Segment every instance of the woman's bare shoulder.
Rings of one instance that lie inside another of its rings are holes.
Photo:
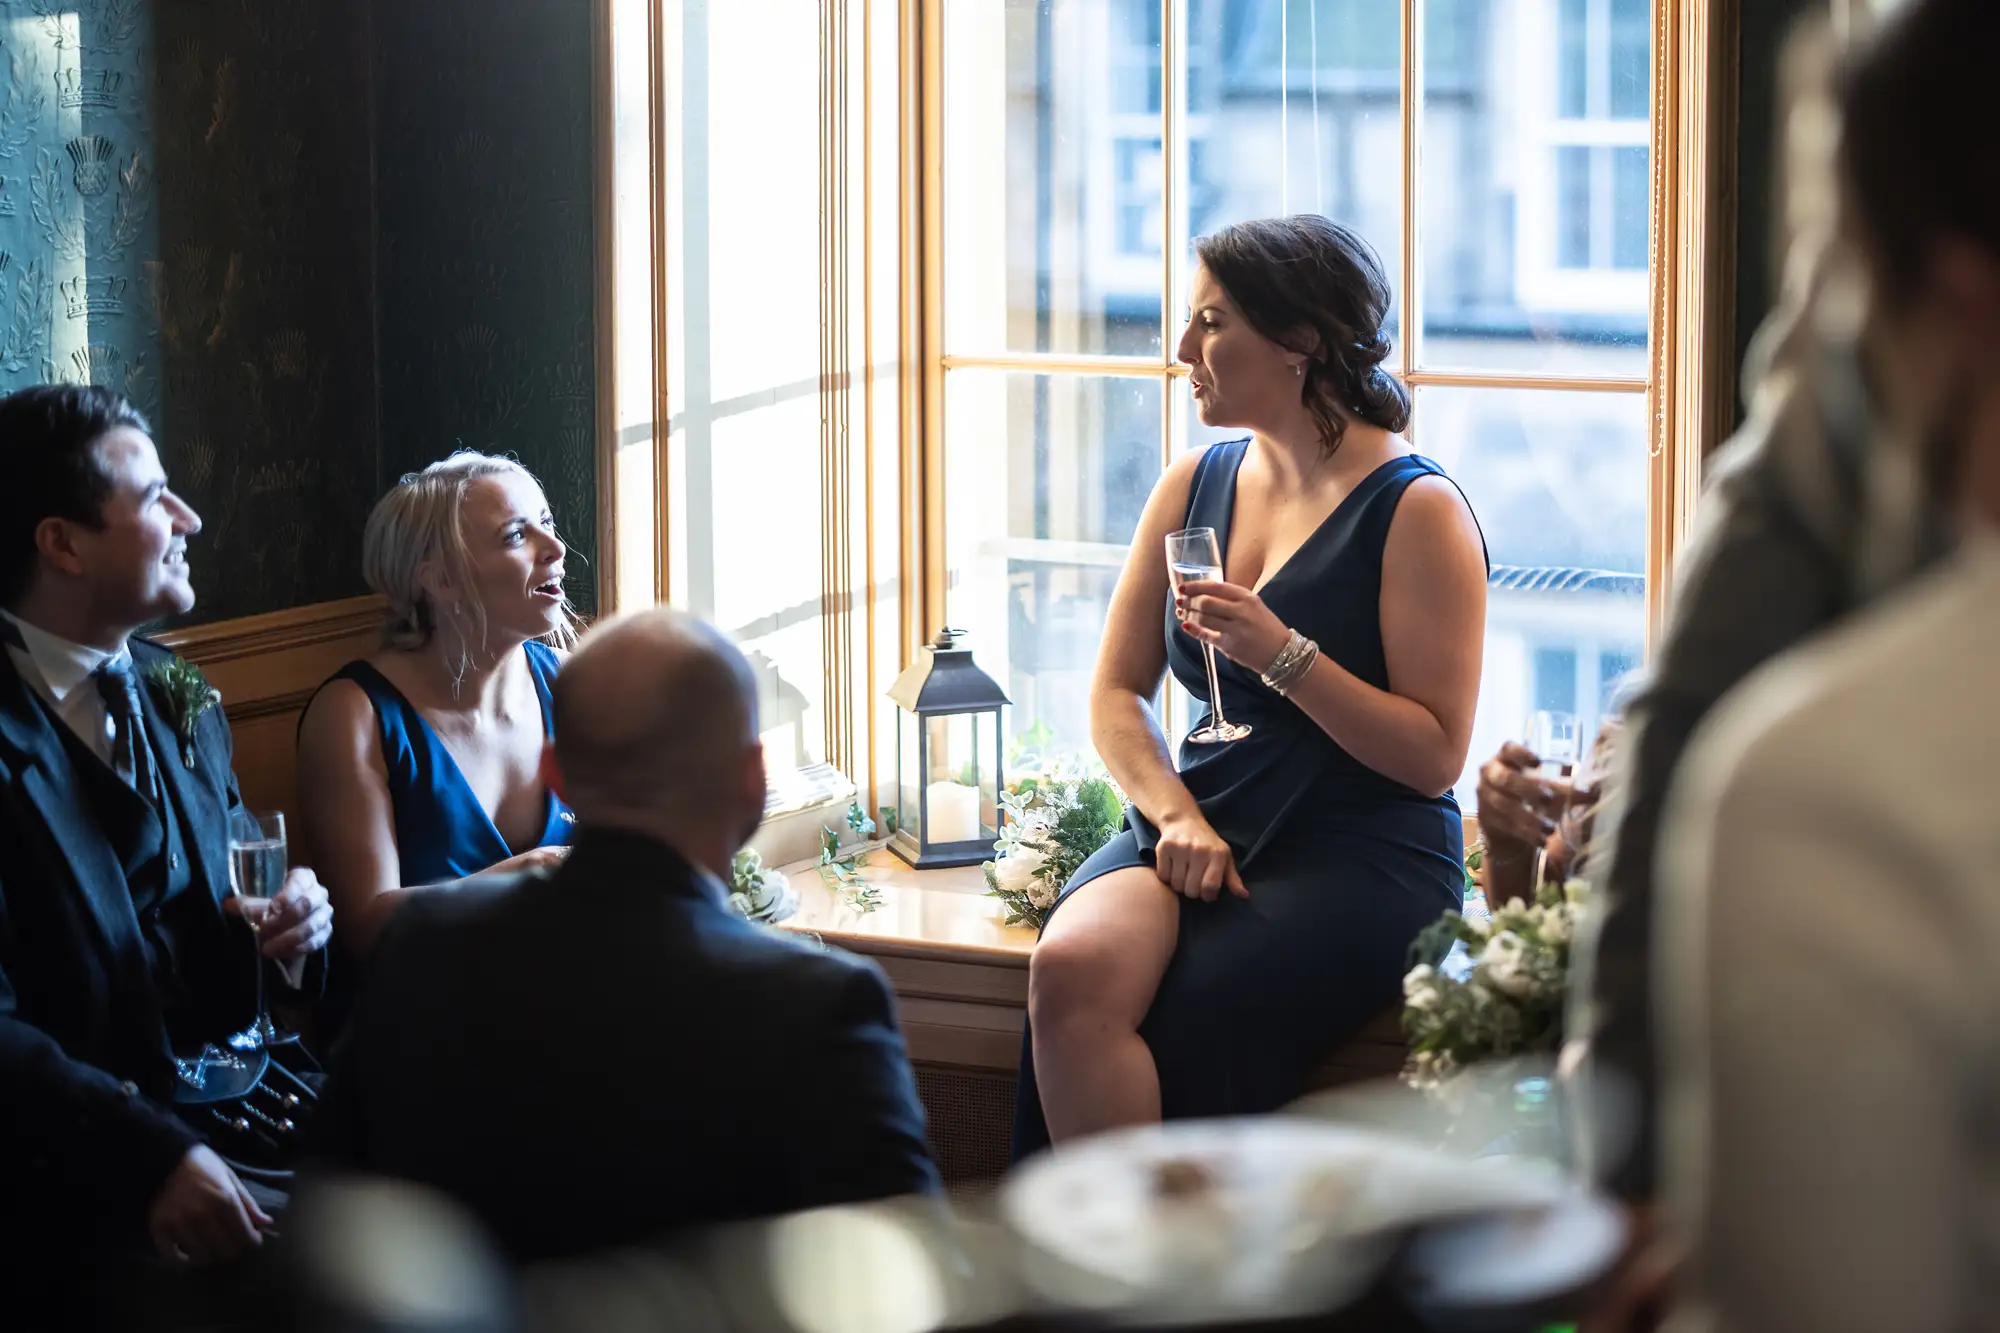
[[[1411,546],[1431,550],[1442,544],[1446,549],[1484,550],[1481,532],[1469,503],[1457,485],[1444,475],[1432,473],[1412,478],[1397,504],[1388,537],[1390,547]]]
[[[1165,531],[1180,527],[1180,516],[1185,514],[1194,479],[1207,448],[1185,450],[1170,461],[1155,484],[1148,501],[1145,521],[1156,527],[1165,522]]]
[[[321,686],[308,703],[300,722],[298,740],[301,753],[311,752],[319,756],[373,752],[378,747],[376,710],[365,689],[355,680],[344,676],[330,679]]]

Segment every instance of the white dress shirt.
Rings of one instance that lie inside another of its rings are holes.
[[[18,630],[24,647],[7,644],[7,652],[21,676],[86,745],[109,765],[114,761],[114,725],[93,677],[108,660],[130,660],[129,648],[122,646],[114,653],[68,641],[28,623],[2,609],[2,616]]]
[[[1660,863],[1655,1004],[1665,1033],[1666,1190],[1694,1250],[1679,1328],[1746,1333],[1933,1333],[1992,1326],[2000,1298],[2000,771],[2000,543],[1985,535],[1901,596],[1778,662],[1729,698],[1697,740],[1674,788]]]

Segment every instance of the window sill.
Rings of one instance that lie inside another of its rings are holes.
[[[780,927],[818,936],[832,944],[860,954],[972,964],[1025,971],[1037,936],[1031,928],[1005,925],[1005,907],[987,895],[979,866],[921,871],[911,868],[885,848],[876,848],[859,871],[861,879],[880,894],[880,905],[866,913],[853,908],[846,893],[836,894],[821,878],[815,861],[803,860],[781,867],[800,898],[799,909]]]

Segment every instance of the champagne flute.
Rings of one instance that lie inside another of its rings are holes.
[[[1542,776],[1566,781],[1570,779],[1579,756],[1578,727],[1576,715],[1571,712],[1540,710],[1531,714],[1527,723],[1523,743],[1539,760],[1538,773]]]
[[[1576,716],[1570,712],[1551,710],[1538,710],[1530,714],[1524,729],[1523,746],[1536,756],[1538,763],[1535,772],[1539,777],[1568,782],[1578,759]],[[1533,884],[1538,892],[1546,877],[1547,847],[1545,841],[1535,847]]]
[[[274,811],[255,811],[245,808],[230,813],[229,843],[230,890],[239,901],[241,917],[251,929],[256,956],[256,1018],[244,1044],[252,1048],[278,1044],[291,1038],[279,1034],[265,1009],[261,931],[271,909],[273,897],[281,890],[288,870],[287,840],[283,813]]]
[[[1614,719],[1605,723],[1595,741],[1585,748],[1574,770],[1571,799],[1566,804],[1559,822],[1559,830],[1572,856],[1572,874],[1581,874],[1588,855],[1593,818],[1603,798],[1603,786],[1609,774],[1623,726]]]
[[[1222,557],[1214,528],[1198,527],[1169,533],[1165,538],[1167,563],[1172,587],[1177,592],[1184,583],[1194,581],[1221,581],[1223,574]],[[1231,743],[1248,736],[1252,729],[1249,725],[1230,723],[1224,718],[1213,644],[1202,641],[1208,678],[1210,715],[1208,722],[1188,735],[1187,741],[1198,744]]]

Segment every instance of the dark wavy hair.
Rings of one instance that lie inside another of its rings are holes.
[[[1907,297],[1922,285],[1928,254],[1935,243],[1953,236],[2000,255],[2000,179],[1990,167],[1981,167],[1991,124],[1991,66],[2000,31],[2000,7],[1991,0],[1915,0],[1884,20],[1881,29],[1851,52],[1840,86],[1842,164],[1867,237],[1880,261],[1890,297]]]
[[[39,385],[19,390],[0,400],[0,604],[11,607],[27,590],[39,565],[35,532],[44,519],[57,516],[98,530],[102,525],[102,507],[111,489],[94,453],[96,443],[116,427],[129,427],[150,435],[149,423],[127,399],[99,386]]]
[[[1382,366],[1393,347],[1383,328],[1392,296],[1385,270],[1372,247],[1356,232],[1315,213],[1237,223],[1195,241],[1196,256],[1250,324],[1263,337],[1304,357],[1302,399],[1318,425],[1326,457],[1338,451],[1349,419],[1357,419],[1394,433],[1409,425],[1412,404],[1406,388]]]

